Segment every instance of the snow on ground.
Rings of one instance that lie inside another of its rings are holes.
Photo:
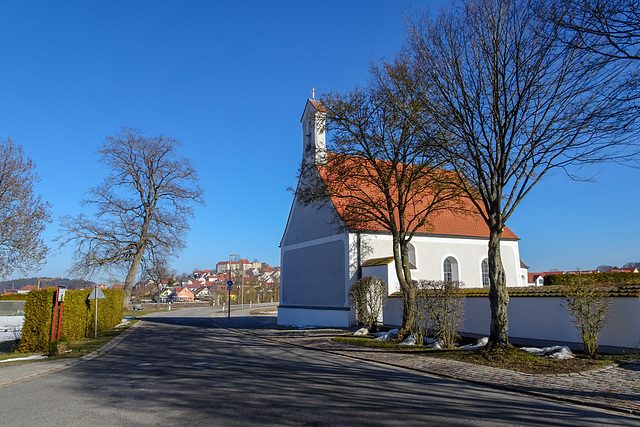
[[[0,360],[0,363],[9,362],[19,361],[34,360],[39,360],[48,358],[48,356],[38,355],[33,355],[35,356],[30,356],[17,358],[2,360]]]
[[[556,359],[570,359],[575,357],[569,348],[565,346],[553,346],[544,348],[524,347],[520,349],[536,355]],[[388,341],[395,337],[399,329],[394,329],[387,332],[382,332],[370,333],[367,328],[360,328],[352,334],[356,336],[374,335],[376,340]],[[483,337],[477,340],[476,344],[470,344],[459,347],[459,349],[466,350],[479,350],[488,344],[488,337]],[[442,349],[442,344],[434,339],[427,337],[425,341],[429,348],[436,349]],[[417,345],[413,336],[409,336],[399,344],[402,345]]]
[[[461,348],[459,349],[472,350],[477,350],[485,346],[488,342],[488,337],[484,337],[477,340],[476,344],[471,344],[459,347]]]
[[[520,348],[523,350],[535,355],[556,359],[565,360],[574,358],[574,356],[570,349],[566,346],[553,346],[551,347],[538,348],[532,347],[526,347]]]
[[[379,332],[372,334],[376,336],[376,340],[388,341],[395,337],[399,331],[399,329],[393,329],[387,332]]]

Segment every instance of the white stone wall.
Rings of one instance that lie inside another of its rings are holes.
[[[542,345],[569,344],[573,349],[581,348],[581,339],[577,328],[564,304],[564,297],[511,297],[508,307],[509,329],[510,342],[521,344]],[[607,318],[607,323],[600,332],[598,343],[602,350],[620,351],[624,349],[640,348],[640,297],[614,297]],[[468,297],[465,303],[465,317],[461,333],[479,336],[488,336],[490,325],[490,310],[488,298],[476,297]],[[402,321],[402,298],[389,298],[384,308],[384,325],[389,326],[399,326]]]

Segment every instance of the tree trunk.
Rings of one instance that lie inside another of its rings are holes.
[[[502,225],[498,226],[491,226],[488,250],[488,258],[490,282],[489,300],[490,300],[491,315],[490,334],[487,348],[504,347],[509,344],[508,337],[508,325],[507,308],[509,300],[506,285],[506,278],[503,263],[502,265],[500,244],[502,232]]]
[[[410,333],[410,329],[414,321],[415,292],[411,277],[410,268],[407,262],[408,257],[407,248],[407,243],[402,239],[394,239],[394,257],[396,273],[399,283],[401,292],[403,296],[403,314],[402,325],[397,335],[398,339],[402,339]]]
[[[144,254],[145,247],[144,246],[138,250],[134,256],[131,266],[127,275],[125,279],[124,287],[124,291],[123,308],[128,309],[131,297],[132,289],[135,282],[135,278],[137,274],[142,258]]]

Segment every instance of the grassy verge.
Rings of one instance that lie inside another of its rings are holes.
[[[371,348],[400,353],[408,353],[426,357],[443,358],[512,370],[518,372],[534,374],[558,374],[579,372],[599,368],[615,362],[630,359],[639,355],[602,355],[595,359],[591,359],[580,353],[575,353],[575,359],[561,360],[551,359],[530,354],[515,347],[490,351],[480,350],[462,350],[458,349],[446,350],[434,350],[424,346],[404,346],[392,341],[379,341],[367,336],[363,337],[345,336],[334,337],[334,341],[346,344]]]
[[[58,356],[47,358],[52,359],[68,358],[79,357],[90,353],[98,349],[115,338],[135,323],[134,321],[125,325],[113,329],[109,331],[98,333],[97,338],[85,338],[75,341],[69,342],[69,349],[72,350]],[[39,355],[47,355],[47,352],[35,353],[0,353],[0,360],[4,360]],[[31,363],[36,361],[17,361],[15,362],[5,362],[8,363]]]

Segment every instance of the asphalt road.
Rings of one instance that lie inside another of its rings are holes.
[[[227,320],[211,318],[219,315],[219,309],[203,309],[175,311],[142,318],[143,324],[135,329],[122,343],[105,355],[61,371],[0,387],[0,423],[5,426],[47,426],[218,425],[222,426],[243,425],[499,425],[640,425],[640,419],[531,397],[434,377],[259,339],[215,326],[216,321],[226,326]],[[269,323],[269,318],[239,317],[240,312],[233,312],[231,326],[246,328],[256,323]]]

